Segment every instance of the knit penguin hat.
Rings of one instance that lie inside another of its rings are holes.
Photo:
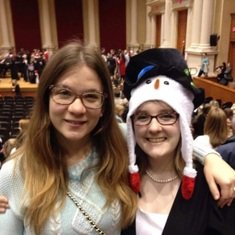
[[[179,119],[181,135],[181,153],[186,165],[183,171],[182,188],[182,195],[187,200],[191,198],[194,188],[194,184],[196,175],[196,171],[193,167],[193,162],[192,158],[193,150],[193,139],[190,128],[191,116],[194,108],[200,105],[204,99],[204,91],[201,89],[197,89],[194,85],[186,63],[179,51],[175,49],[167,49],[159,48],[157,49],[149,49],[135,56],[131,57],[130,61],[126,69],[126,77],[124,85],[124,93],[129,101],[129,110],[127,116],[127,139],[129,154],[129,168],[131,184],[132,187],[135,192],[139,192],[140,186],[139,170],[136,164],[136,157],[135,150],[136,142],[133,129],[131,117],[135,112],[138,107],[146,101],[157,100],[163,101],[173,108],[180,116]]]

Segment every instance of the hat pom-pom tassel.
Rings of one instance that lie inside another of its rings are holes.
[[[182,180],[182,189],[181,187],[182,194],[184,199],[189,200],[192,196],[194,190],[195,182],[195,178],[190,177],[186,176],[184,176]]]
[[[130,176],[130,182],[132,190],[136,193],[138,193],[140,190],[140,179],[139,172],[133,172],[135,173],[131,173]]]

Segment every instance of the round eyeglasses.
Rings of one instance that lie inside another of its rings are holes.
[[[140,126],[142,126],[150,124],[153,118],[156,118],[159,124],[164,125],[173,125],[178,120],[179,116],[179,114],[175,112],[168,112],[166,113],[161,113],[155,116],[151,116],[151,115],[145,113],[141,113],[133,115],[132,118],[133,121],[135,125]]]
[[[51,92],[51,96],[54,102],[58,104],[64,105],[68,105],[72,104],[78,97],[80,99],[82,103],[86,108],[95,109],[101,108],[104,102],[105,98],[107,98],[107,94],[105,94],[101,92],[95,91],[91,91],[85,92],[81,94],[78,94],[69,88],[68,87],[51,85],[49,88],[49,89]]]

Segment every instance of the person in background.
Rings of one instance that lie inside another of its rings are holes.
[[[212,107],[216,107],[220,108],[221,107],[218,101],[219,100],[212,99],[209,103],[210,106]]]
[[[230,62],[228,62],[226,68],[225,73],[224,71],[224,75],[225,79],[229,82],[232,82],[233,81],[232,72],[232,67]]]
[[[33,60],[29,62],[28,65],[28,81],[33,84],[36,82],[35,68],[35,64]]]
[[[128,50],[126,49],[124,50],[125,62],[125,66],[126,68],[130,60],[130,54]]]
[[[49,59],[49,53],[47,49],[45,47],[43,50],[43,57],[46,63],[47,63],[47,62]]]
[[[226,139],[225,143],[224,141],[220,146],[218,146],[216,150],[217,150],[225,161],[234,169],[235,169],[235,150],[234,152],[235,146],[235,116],[233,116],[231,122],[232,129],[233,131],[233,135]]]
[[[25,82],[28,82],[29,81],[28,72],[28,64],[27,55],[25,54],[23,54],[22,59],[23,57],[22,64],[22,74]]]
[[[204,127],[206,118],[211,108],[211,105],[208,103],[204,103],[198,108],[198,112],[194,115],[192,115],[192,124],[194,131],[193,135],[194,139],[199,136],[204,134]]]
[[[235,103],[232,103],[232,106],[230,107],[232,111],[234,116],[235,116]]]
[[[15,93],[15,97],[21,97],[22,95],[20,86],[15,78],[14,80],[13,78],[12,83],[12,91],[16,92]]]
[[[222,79],[224,78],[224,73],[226,69],[226,63],[224,62],[223,61],[222,65],[221,65],[217,67],[216,67],[215,71],[217,75],[218,82]]]
[[[113,54],[109,53],[107,55],[107,63],[106,61],[108,69],[110,73],[111,79],[112,79],[115,73],[116,67],[116,62],[114,56],[113,58]]]
[[[101,48],[101,55],[105,62],[107,62],[107,60],[106,49],[105,48]]]
[[[111,80],[106,65],[98,51],[94,47],[84,46],[77,42],[71,42],[59,50],[51,57],[43,71],[38,88],[36,101],[28,128],[23,143],[16,151],[13,159],[4,163],[0,173],[0,195],[8,196],[10,208],[4,214],[0,214],[0,226],[2,234],[83,234],[97,234],[97,229],[105,234],[119,235],[122,228],[126,227],[132,220],[135,214],[137,197],[129,187],[128,172],[128,158],[125,138],[116,120]]]
[[[123,114],[125,110],[125,106],[124,106],[120,104],[115,104],[115,106],[116,118],[119,123],[123,123],[124,121],[122,117]]]
[[[4,143],[3,148],[3,152],[5,157],[4,161],[6,161],[6,160],[11,154],[11,152],[14,147],[16,139],[15,138],[11,138],[9,139]]]
[[[203,75],[204,73],[205,77],[208,77],[209,67],[209,58],[207,57],[207,53],[203,53],[203,56],[200,69],[198,75],[198,77],[201,77],[202,73]]]
[[[119,73],[120,78],[124,80],[125,78],[125,72],[126,68],[125,63],[126,60],[123,52],[121,50],[119,54],[116,58],[116,62],[118,70],[118,75]]]
[[[235,171],[235,150],[234,152],[235,146],[235,116],[233,116],[231,122],[232,129],[233,131],[233,135],[229,137],[226,141],[216,148],[217,151],[219,152],[225,162],[226,161]],[[235,227],[234,219],[235,217],[235,202],[233,202],[229,207],[227,206],[224,207],[222,211],[223,215],[226,219],[226,226],[230,227],[230,233],[227,234],[230,235],[234,235]]]
[[[39,53],[39,55],[35,57],[35,69],[34,67],[36,74],[37,76],[38,74],[38,82],[40,78],[44,68],[45,68],[46,62],[42,53]],[[36,82],[37,84],[39,83],[37,82]],[[37,81],[37,78],[36,79]]]
[[[126,71],[127,77],[124,86],[124,93],[129,100],[129,111],[127,117],[127,124],[128,130],[127,137],[129,153],[129,169],[131,176],[131,184],[135,192],[139,193],[139,200],[135,223],[127,229],[123,231],[121,235],[140,234],[156,235],[188,234],[194,235],[203,234],[224,234],[225,228],[224,222],[218,206],[211,194],[205,179],[202,166],[197,162],[193,163],[193,139],[190,128],[191,116],[195,105],[201,100],[199,89],[195,88],[187,66],[180,52],[175,49],[150,49],[131,58]],[[137,175],[140,174],[140,183]]]
[[[225,108],[223,109],[226,115],[227,124],[227,128],[228,136],[227,136],[228,138],[232,136],[234,134],[233,131],[232,124],[231,124],[233,116],[234,116],[232,109],[227,107],[228,108]]]
[[[216,70],[218,82],[219,84],[227,86],[228,84],[230,84],[228,83],[233,81],[233,79],[231,75],[232,69],[230,65],[230,63],[228,63],[228,68],[225,62],[223,62],[221,66],[217,67]]]
[[[10,56],[10,71],[12,80],[20,80],[20,78],[18,74],[19,70],[18,72],[18,68],[16,64],[16,56],[11,53],[10,52],[9,58]]]
[[[26,134],[27,134],[27,131],[30,119],[20,119],[19,122],[19,133],[16,137],[15,139],[14,137],[14,142],[11,149],[10,154],[13,154],[22,144]]]
[[[20,147],[23,141],[24,137],[26,133],[25,133],[27,129],[29,121],[29,119],[20,119],[19,122],[19,134],[15,137],[17,138],[11,138],[7,140],[1,148],[1,154],[3,155],[1,160],[0,161],[2,164],[10,159],[11,155]],[[1,166],[0,164],[0,168],[1,170]],[[1,212],[1,208],[0,210]]]
[[[227,118],[225,113],[224,110],[218,107],[212,107],[209,112],[206,118],[204,126],[203,135],[198,136],[194,141],[194,142],[198,142],[200,144],[214,149],[220,145],[227,139],[228,135],[227,122]]]

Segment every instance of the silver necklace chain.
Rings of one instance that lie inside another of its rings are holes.
[[[173,181],[179,177],[180,176],[176,175],[174,177],[162,180],[158,179],[156,179],[150,174],[148,170],[146,170],[146,174],[147,174],[149,178],[151,178],[154,182],[159,183],[167,183]]]

